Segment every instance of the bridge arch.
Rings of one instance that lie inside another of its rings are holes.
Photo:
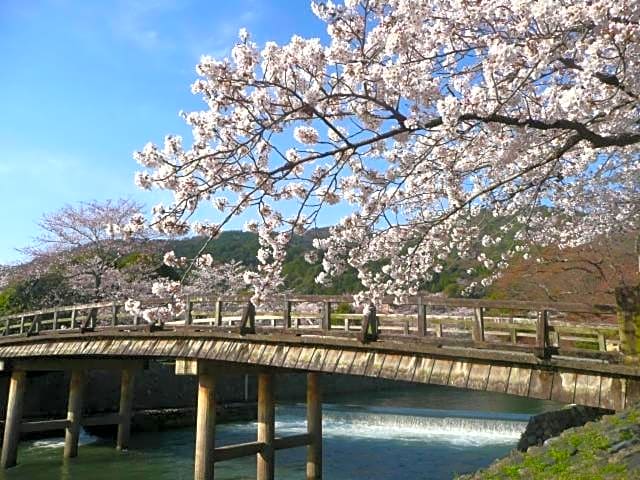
[[[627,362],[624,353],[609,348],[619,344],[616,325],[609,319],[582,326],[569,322],[566,314],[611,316],[614,307],[576,304],[544,304],[520,302],[497,302],[419,297],[410,300],[414,313],[380,314],[370,308],[366,314],[334,314],[333,304],[347,300],[343,297],[285,297],[283,312],[260,314],[243,299],[223,299],[189,298],[184,317],[161,326],[141,324],[140,319],[121,314],[121,305],[111,303],[71,306],[4,317],[4,334],[0,339],[1,367],[12,375],[1,464],[5,468],[16,464],[19,433],[54,426],[66,429],[65,456],[76,456],[78,425],[118,424],[118,448],[126,448],[129,432],[133,379],[146,360],[175,359],[176,375],[198,375],[198,412],[195,479],[212,480],[214,462],[249,455],[257,455],[259,480],[273,479],[274,450],[303,446],[307,447],[307,479],[316,479],[322,476],[320,374],[341,374],[496,392],[618,410],[640,400],[640,368]],[[215,377],[228,369],[256,373],[259,377],[259,428],[256,442],[215,448],[212,435],[215,430]],[[21,408],[26,372],[33,370],[71,370],[68,418],[43,422],[21,422]],[[307,372],[307,433],[283,438],[275,437],[272,375],[284,371]],[[88,368],[115,368],[123,371],[119,413],[102,418],[82,418],[83,379]],[[306,315],[304,323],[292,311],[292,302],[318,302],[323,306],[318,315]],[[458,309],[456,315],[427,314],[428,301]],[[500,317],[499,313],[506,309],[537,312],[533,315]],[[223,304],[245,305],[241,312],[224,315]],[[597,350],[574,347],[590,342]]]

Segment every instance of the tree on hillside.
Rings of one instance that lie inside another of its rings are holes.
[[[145,169],[135,177],[140,187],[174,191],[174,203],[154,208],[153,226],[165,234],[183,234],[191,230],[214,237],[231,218],[247,210],[257,212],[246,228],[259,233],[258,269],[251,278],[258,295],[277,279],[292,232],[302,232],[315,224],[319,212],[336,203],[349,202],[352,211],[331,229],[329,237],[315,241],[324,258],[316,281],[323,282],[351,267],[355,269],[368,297],[411,294],[441,270],[447,258],[472,259],[487,271],[486,285],[517,256],[528,255],[529,245],[572,247],[638,227],[640,212],[640,9],[636,0],[553,1],[469,0],[345,0],[343,4],[312,2],[313,12],[326,24],[329,42],[295,36],[284,46],[269,41],[260,49],[243,29],[229,59],[201,58],[192,90],[204,98],[206,110],[183,114],[193,131],[193,142],[187,147],[179,136],[167,136],[162,147],[149,143],[133,156]],[[203,202],[211,202],[222,212],[216,220],[194,224],[188,220]],[[485,229],[487,213],[505,220],[496,234]],[[296,200],[298,209],[291,213],[288,200]]]
[[[21,250],[30,256],[30,261],[17,269],[20,277],[31,280],[54,274],[64,280],[72,291],[77,301],[84,300],[118,299],[147,293],[151,287],[151,279],[161,263],[158,245],[148,241],[150,232],[139,230],[132,236],[125,225],[141,216],[141,205],[130,200],[82,202],[77,206],[68,205],[55,212],[45,214],[39,223],[41,234],[35,238],[35,245]]]
[[[11,267],[6,265],[0,265],[0,290],[4,289],[8,284],[10,280],[11,272]]]
[[[513,262],[503,275],[490,287],[490,293],[497,298],[503,298],[529,300],[583,302],[604,304],[613,302],[615,288],[622,285],[633,286],[637,281],[637,267],[634,249],[634,241],[637,236],[637,231],[630,235],[615,237],[601,237],[590,243],[573,248],[561,250],[553,246],[542,249],[529,259]]]

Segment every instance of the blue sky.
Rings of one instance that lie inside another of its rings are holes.
[[[133,174],[139,168],[130,155],[148,141],[161,142],[167,133],[180,133],[188,141],[191,136],[176,112],[200,109],[204,104],[190,93],[190,85],[196,77],[194,67],[201,55],[226,56],[236,40],[239,27],[247,27],[260,46],[269,39],[285,44],[295,32],[307,37],[324,36],[325,25],[313,16],[307,0],[237,0],[231,1],[169,0],[0,0],[0,50],[3,54],[0,70],[0,216],[2,227],[0,238],[0,263],[16,262],[22,257],[14,248],[27,246],[37,231],[37,220],[45,213],[82,201],[125,197],[134,198],[150,206],[159,200],[159,194],[139,191],[133,184]]]

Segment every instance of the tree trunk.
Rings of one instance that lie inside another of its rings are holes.
[[[630,363],[639,363],[638,353],[640,352],[640,285],[636,286],[623,286],[615,288],[615,295],[618,308],[618,320],[621,344],[619,349],[628,357],[624,360]]]

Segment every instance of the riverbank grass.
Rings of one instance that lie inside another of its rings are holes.
[[[525,453],[514,451],[508,456],[496,462],[486,469],[473,474],[461,476],[457,480],[624,480],[640,479],[640,406],[636,406],[616,415],[606,416],[598,422],[591,422],[582,427],[570,429],[558,437],[549,440],[542,447],[532,447]]]

